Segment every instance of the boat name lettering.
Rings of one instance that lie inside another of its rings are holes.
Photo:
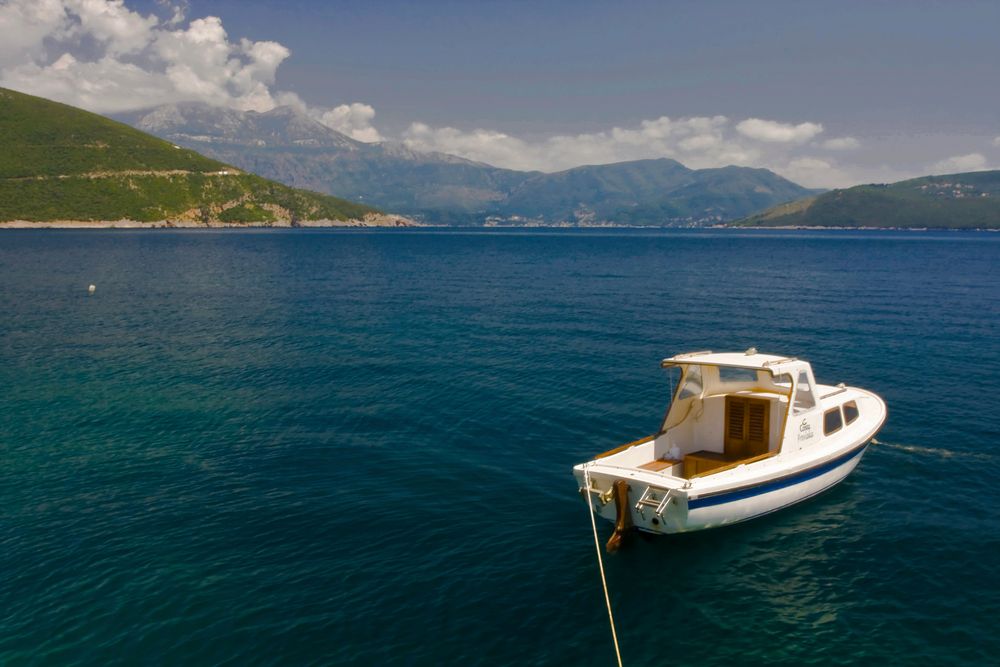
[[[814,434],[810,425],[807,420],[804,419],[801,423],[799,427],[799,431],[798,438],[799,441],[807,440],[812,438]]]

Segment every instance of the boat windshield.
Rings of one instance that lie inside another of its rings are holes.
[[[699,396],[703,390],[703,380],[700,366],[690,366],[684,376],[682,385],[677,395],[677,400],[682,400],[694,396]]]
[[[758,378],[758,374],[755,370],[743,368],[722,366],[718,368],[719,380],[722,385],[745,384],[753,384],[757,382]]]
[[[816,406],[814,392],[807,373],[804,371],[800,372],[797,380],[794,401],[794,410],[796,414],[810,410]]]

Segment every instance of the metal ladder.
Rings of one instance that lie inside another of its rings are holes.
[[[644,507],[649,507],[654,508],[654,513],[659,517],[664,512],[672,497],[672,490],[656,487],[649,485],[646,489],[635,505],[635,509],[644,515]],[[658,498],[656,494],[663,494]]]

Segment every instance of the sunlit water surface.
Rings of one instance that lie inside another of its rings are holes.
[[[823,383],[847,382],[879,392],[889,404],[889,421],[858,469],[840,487],[806,504],[741,526],[671,538],[639,540],[605,561],[625,664],[985,664],[1000,655],[1000,444],[1000,235],[971,233],[501,232],[2,232],[0,251],[0,664],[80,664],[607,665],[614,660],[587,513],[570,472],[572,464],[655,429],[669,394],[659,359],[684,350],[757,348],[809,359]]]

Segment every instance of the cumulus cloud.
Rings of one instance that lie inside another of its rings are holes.
[[[424,123],[414,121],[403,134],[403,143],[414,150],[430,152],[435,151],[455,154],[471,160],[517,169],[534,169],[533,156],[528,154],[535,152],[527,142],[504,133],[482,129],[466,131],[451,127],[434,128]]]
[[[804,122],[796,125],[757,118],[749,118],[737,124],[736,129],[739,133],[749,138],[764,142],[789,143],[801,143],[809,140],[823,132],[823,127],[820,123]]]
[[[413,150],[437,151],[455,154],[474,160],[509,168],[549,171],[556,171],[584,164],[600,164],[631,160],[671,157],[693,167],[721,166],[727,164],[751,165],[761,157],[759,149],[742,144],[733,134],[730,120],[724,116],[678,118],[662,117],[644,120],[634,127],[614,127],[605,131],[568,135],[558,135],[531,142],[495,130],[477,129],[466,131],[451,127],[434,128],[424,123],[413,123],[403,134],[403,142]]]
[[[199,101],[241,110],[267,111],[289,98],[302,102],[293,94],[273,91],[277,69],[291,55],[287,47],[274,41],[231,40],[219,17],[210,16],[186,21],[187,3],[158,0],[158,4],[169,16],[144,15],[128,8],[122,0],[6,0],[0,6],[0,85],[105,113],[111,113],[181,101]],[[371,141],[379,138],[371,123],[375,110],[361,103],[328,108],[307,108],[314,117],[360,140]]]
[[[154,16],[143,16],[126,8],[122,0],[71,0],[64,3],[70,15],[79,24],[73,26],[78,33],[88,35],[103,45],[107,54],[113,56],[136,53],[146,47],[153,39],[152,31],[159,20]]]
[[[958,173],[962,172],[979,171],[988,169],[986,157],[979,153],[972,153],[963,155],[953,156],[939,161],[930,166],[931,172],[937,174]]]
[[[831,150],[850,150],[859,148],[861,144],[855,137],[846,137],[832,138],[822,142],[821,146],[826,149]]]
[[[708,168],[732,165],[768,168],[806,187],[840,187],[859,183],[857,176],[831,159],[809,154],[817,146],[839,151],[861,144],[848,136],[831,140],[833,145],[806,143],[822,131],[821,124],[808,122],[789,124],[759,119],[736,122],[724,116],[677,118],[663,116],[626,127],[616,127],[603,131],[570,135],[559,135],[531,141],[490,129],[461,130],[453,127],[434,127],[420,122],[412,123],[402,136],[404,144],[414,150],[444,152],[502,167],[527,170],[557,171],[585,164],[602,164],[639,159],[672,158],[692,168]],[[798,139],[785,141],[767,141],[753,135],[760,127],[775,130],[773,137],[788,129]]]
[[[66,24],[65,9],[61,0],[37,0],[33,2],[10,2],[0,6],[0,33],[3,37],[0,41],[0,67],[16,62],[31,61],[44,53],[43,41],[47,38],[60,39],[65,37],[70,27]]]
[[[354,103],[340,105],[328,110],[322,111],[317,114],[317,119],[324,124],[359,141],[366,142],[380,141],[382,137],[373,125],[375,111],[372,106],[360,103]]]
[[[270,90],[278,66],[291,53],[284,46],[270,41],[230,40],[219,17],[205,17],[179,26],[181,8],[175,6],[170,20],[132,11],[120,0],[12,0],[0,7],[0,34],[18,36],[16,50],[6,43],[0,52],[0,81],[3,85],[102,112],[112,112],[175,101],[198,100],[245,110],[265,110],[275,106]]]
[[[344,104],[331,108],[310,106],[296,94],[291,92],[280,92],[274,95],[277,104],[281,106],[289,106],[308,115],[317,121],[358,141],[367,142],[383,141],[383,138],[373,124],[376,113],[372,106],[360,103]]]

